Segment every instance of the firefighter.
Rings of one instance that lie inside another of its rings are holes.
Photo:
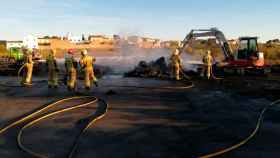
[[[75,90],[76,86],[77,78],[77,68],[78,64],[74,57],[74,51],[71,49],[69,49],[68,52],[65,57],[65,68],[66,72],[65,77],[67,87],[69,91],[71,91]]]
[[[87,54],[87,50],[83,50],[81,54],[82,56],[79,62],[81,67],[84,74],[84,81],[85,87],[87,90],[91,90],[90,89],[92,85],[93,82],[97,87],[97,80],[94,73],[93,65],[96,60],[94,57],[90,56]]]
[[[26,50],[25,48],[24,53],[24,65],[22,67],[24,71],[23,70],[23,75],[21,83],[24,86],[32,86],[32,80],[33,66],[33,62],[32,57],[33,59],[32,50]]]
[[[212,68],[213,58],[211,54],[211,52],[209,49],[204,57],[203,56],[204,70],[203,72],[205,77],[205,74],[208,80],[209,80],[211,76],[212,72]]]
[[[51,50],[51,51],[46,61],[48,72],[48,87],[51,88],[57,88],[58,86],[58,74],[59,70],[57,64],[56,57],[55,59],[56,52],[55,50]]]
[[[179,51],[178,49],[175,49],[172,54],[170,58],[171,73],[171,77],[177,79],[175,80],[179,80],[181,79],[180,74],[180,73],[182,66],[182,60],[180,56]]]

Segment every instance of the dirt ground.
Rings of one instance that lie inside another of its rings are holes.
[[[187,90],[170,90],[126,88],[108,87],[108,85],[124,85],[152,87],[159,86],[181,86],[185,84],[181,82],[155,80],[150,79],[123,78],[116,76],[107,76],[100,80],[99,86],[86,94],[96,96],[107,101],[109,105],[109,109],[107,115],[92,126],[80,141],[76,157],[83,158],[112,158],[191,158],[201,156],[230,146],[248,137],[255,127],[259,115],[262,109],[273,101],[280,98],[280,80],[270,80],[263,78],[247,77],[249,78],[233,77],[219,81],[207,81],[198,79],[194,80],[195,87]],[[96,104],[89,107],[59,115],[41,122],[37,125],[25,131],[23,135],[23,141],[25,145],[35,151],[51,157],[65,157],[78,133],[84,119],[96,111]],[[20,117],[55,100],[76,95],[67,91],[63,86],[56,90],[48,90],[46,81],[41,78],[36,78],[33,88],[21,88],[0,86],[0,128]],[[221,157],[228,158],[279,158],[280,116],[280,107],[275,106],[270,108],[266,114],[263,125],[255,138],[247,144],[236,150]],[[0,158],[12,158],[31,157],[18,149],[16,141],[17,127],[0,136]],[[17,85],[15,77],[1,77],[1,84]],[[109,90],[113,91],[112,95],[106,95]]]

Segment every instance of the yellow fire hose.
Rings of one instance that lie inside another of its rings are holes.
[[[183,76],[185,79],[190,80],[192,79],[183,71],[183,68],[180,68],[180,72]]]
[[[11,128],[12,128],[20,124],[30,120],[34,118],[34,117],[38,117],[39,114],[50,109],[51,108],[63,102],[72,100],[76,99],[80,99],[93,98],[93,100],[89,102],[84,104],[80,104],[69,108],[65,108],[45,115],[38,118],[28,123],[21,128],[18,134],[17,139],[18,145],[20,149],[24,151],[30,155],[34,157],[41,158],[47,158],[47,156],[35,152],[30,149],[29,149],[23,145],[22,141],[22,137],[24,130],[34,125],[42,120],[46,119],[52,116],[62,113],[80,108],[87,106],[98,101],[98,99],[92,96],[75,96],[77,97],[73,97],[62,99],[58,101],[54,102],[35,112],[12,123],[1,129],[0,130],[0,135],[4,133]],[[105,112],[101,115],[90,121],[88,124],[82,131],[75,141],[75,143],[72,148],[68,155],[68,158],[72,158],[74,155],[78,147],[78,142],[83,135],[90,126],[100,119],[104,117],[107,111],[107,103]],[[195,85],[191,81],[191,85],[178,87],[153,87],[135,86],[110,86],[112,87],[136,88],[155,89],[166,89],[170,90],[175,89],[186,89],[191,88]],[[25,67],[23,66],[22,66],[19,72],[20,75],[20,72]],[[109,84],[105,86],[110,87]]]
[[[20,80],[20,74],[22,71],[26,66],[26,64],[22,65],[18,71],[17,75],[19,80]],[[5,87],[11,87],[14,88],[21,87],[23,86],[13,85],[15,86],[9,85],[5,85],[7,84],[0,83],[0,86]]]
[[[21,140],[23,132],[25,129],[30,127],[42,120],[58,114],[62,113],[87,106],[98,101],[98,99],[93,96],[83,96],[81,97],[76,97],[66,98],[50,104],[43,108],[17,121],[12,123],[4,128],[0,130],[0,134],[2,134],[9,129],[19,124],[31,119],[35,116],[48,109],[62,102],[63,102],[75,99],[91,98],[95,98],[93,100],[89,102],[84,104],[80,104],[69,108],[67,108],[50,113],[30,122],[23,127],[20,131],[17,138],[18,144],[21,149],[26,152],[33,156],[40,158],[46,158],[46,156],[36,153],[25,147],[23,145]],[[220,156],[230,152],[239,148],[247,143],[254,138],[258,131],[260,130],[261,124],[263,120],[265,112],[272,106],[280,103],[280,99],[273,102],[264,108],[261,112],[254,130],[247,138],[240,142],[234,145],[224,149],[202,156],[197,157],[200,158],[210,158]],[[75,142],[76,142],[73,146],[73,147],[68,156],[70,158],[72,158],[78,146],[78,141],[90,126],[100,119],[104,117],[107,111],[107,107],[105,111],[102,115],[101,115],[90,121],[90,122],[82,131]],[[186,89],[194,87],[193,81],[192,84],[188,86],[176,87],[155,87],[133,86],[123,86],[105,85],[108,87],[113,87],[134,88],[157,89],[170,89],[168,90],[177,89]],[[223,78],[218,78],[214,76],[212,69],[211,68],[211,73],[214,78],[218,79],[222,79]]]
[[[211,67],[211,71],[210,69],[211,73],[210,71],[211,77],[215,80],[222,80],[225,78],[217,77],[216,77],[213,71],[213,64]],[[187,75],[186,75],[182,68],[180,68],[180,72],[184,77],[185,78],[189,80],[192,79]]]
[[[146,86],[129,86],[113,85],[105,85],[106,87],[121,88],[133,88],[144,89],[163,90],[178,90],[182,89],[181,90],[193,88],[194,87],[194,83],[193,82],[189,82],[191,83],[190,85],[182,86],[174,86],[176,87],[168,86],[162,87]]]
[[[27,65],[27,63],[26,63],[22,65],[18,71],[18,76],[20,76],[20,74],[22,71]]]
[[[78,137],[77,138],[72,148],[72,149],[68,155],[68,158],[70,158],[74,157],[74,155],[77,150],[78,146],[78,142],[87,130],[89,128],[97,121],[103,118],[106,114],[108,110],[108,105],[103,99],[102,101],[106,106],[104,113],[94,119],[92,119],[82,131]]]
[[[21,73],[23,69],[27,67],[27,63],[26,63],[22,65],[18,71],[18,77],[20,81],[20,73]],[[27,83],[24,83],[24,85],[28,86],[32,86],[32,82],[31,84]]]
[[[210,73],[213,79],[216,80],[223,80],[225,78],[216,77],[213,71],[213,64],[211,67],[211,72]]]
[[[131,88],[146,89],[163,90],[181,90],[193,88],[195,86],[194,83],[195,82],[190,81],[190,77],[183,72],[182,68],[180,68],[180,73],[185,77],[183,78],[187,79],[190,84],[189,85],[181,86],[159,86],[161,87],[157,86],[130,86],[114,85],[104,85],[104,87],[121,88]]]
[[[2,83],[0,83],[0,86],[3,87],[4,87],[19,88],[23,86],[20,85],[9,85]],[[25,65],[22,65],[18,71],[17,75],[19,82],[21,80],[20,77],[20,75],[22,71],[27,65],[28,64],[23,64]],[[34,84],[23,83],[27,86],[31,86]],[[37,81],[37,82],[46,81],[44,80],[39,80],[41,81]]]
[[[43,108],[38,110],[31,114],[16,121],[8,125],[0,130],[0,134],[2,134],[11,128],[16,126],[17,125],[26,121],[45,111],[55,106],[56,105],[66,101],[77,99],[81,99],[85,97],[78,96],[76,97],[74,97],[62,99],[52,103],[48,105]]]
[[[254,130],[247,138],[236,144],[230,147],[217,151],[213,153],[208,154],[203,156],[199,156],[198,158],[211,158],[223,155],[239,148],[247,143],[254,138],[257,133],[260,129],[261,125],[262,124],[265,112],[272,106],[276,105],[280,103],[280,99],[273,102],[264,108],[261,112],[258,119],[256,126]]]
[[[33,113],[14,122],[0,130],[0,134],[2,134],[11,128],[33,118],[37,115],[51,108],[60,103],[76,99],[82,99],[93,98],[88,102],[83,104],[79,104],[72,107],[66,108],[49,113],[38,118],[28,123],[21,128],[17,137],[17,140],[19,148],[34,157],[41,158],[46,158],[48,157],[38,153],[36,153],[29,149],[24,146],[21,140],[22,140],[22,135],[24,130],[34,125],[40,121],[48,118],[55,115],[66,112],[85,107],[89,105],[97,102],[98,100],[96,97],[92,96],[76,96],[78,97],[73,97],[62,99],[53,103],[52,103],[41,109]],[[75,143],[73,147],[69,153],[69,158],[73,157],[76,150],[77,150],[78,144],[79,139],[83,136],[87,129],[94,123],[105,116],[108,107],[107,102],[103,101],[105,103],[106,107],[104,112],[96,118],[92,119],[82,131],[75,141]]]

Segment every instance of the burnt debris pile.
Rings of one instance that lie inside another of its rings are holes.
[[[148,62],[144,61],[140,61],[138,65],[132,70],[126,73],[125,72],[125,77],[133,77],[154,78],[168,78],[169,76],[169,67],[164,57],[160,57],[160,58],[154,61]]]

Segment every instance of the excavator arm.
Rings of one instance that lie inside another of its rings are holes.
[[[209,29],[204,29],[190,30],[192,31],[188,34],[187,35],[183,41],[180,48],[180,53],[182,53],[184,49],[190,45],[192,40],[201,37],[215,37],[219,43],[219,44],[226,59],[227,60],[231,58],[232,58],[233,55],[232,50],[226,38],[222,32],[216,28],[213,28]]]

